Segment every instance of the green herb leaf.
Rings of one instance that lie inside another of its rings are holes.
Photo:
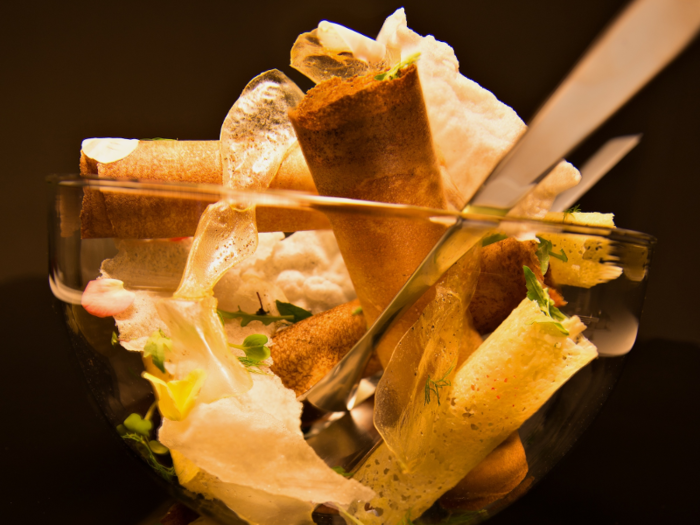
[[[565,217],[570,214],[575,213],[580,213],[581,211],[581,209],[580,204],[576,204],[576,205],[564,211],[564,217]]]
[[[165,355],[165,351],[172,351],[172,341],[160,329],[157,331],[152,333],[146,343],[144,350],[144,357],[151,356],[155,366],[165,373],[164,363]]]
[[[271,356],[269,348],[265,346],[268,341],[268,337],[263,334],[253,334],[245,338],[242,345],[238,345],[229,343],[229,346],[243,350],[247,356],[243,357],[238,357],[239,361],[252,372],[261,373],[259,369],[260,363]],[[258,368],[257,372],[254,368]]]
[[[293,318],[292,323],[295,323],[312,316],[312,312],[306,310],[291,303],[287,303],[276,300],[276,305],[281,316],[286,317],[291,315]]]
[[[411,55],[404,60],[398,63],[386,72],[376,75],[374,78],[379,81],[388,80],[392,80],[400,77],[400,71],[416,62],[420,56],[420,51]]]
[[[531,325],[535,323],[546,324],[550,324],[558,330],[564,335],[569,335],[569,331],[564,328],[562,324],[556,321],[550,319],[544,318],[539,318],[527,324]]]
[[[351,314],[354,315],[359,315],[363,313],[363,310],[361,306],[359,306],[352,310]]]
[[[428,374],[424,390],[425,396],[425,405],[429,404],[431,400],[431,393],[435,394],[437,400],[437,404],[440,405],[440,393],[439,389],[445,387],[451,386],[451,381],[446,379],[455,367],[455,364],[453,364],[444,375],[442,378],[436,381],[432,380]]]
[[[482,247],[484,247],[495,243],[505,239],[509,237],[508,236],[504,234],[500,233],[494,233],[494,234],[486,236],[482,239]]]
[[[542,312],[553,321],[543,320],[537,320],[532,322],[551,322],[559,326],[556,327],[566,335],[569,333],[565,328],[554,321],[562,321],[567,318],[559,309],[555,307],[553,302],[548,293],[548,289],[544,289],[532,271],[528,266],[523,266],[523,270],[526,278],[527,298],[537,302]]]
[[[345,477],[352,477],[352,473],[347,472],[342,466],[337,466],[331,468],[333,471]]]
[[[132,413],[124,420],[123,425],[127,430],[144,436],[149,438],[153,425],[150,420],[144,419],[137,413]]]
[[[137,448],[140,453],[152,468],[162,477],[169,482],[175,477],[175,472],[174,467],[167,467],[161,464],[156,458],[153,451],[150,446],[148,440],[138,433],[127,433],[121,436],[123,439],[136,442],[139,446]]]
[[[119,344],[119,341],[117,333],[113,331],[112,334],[111,339],[111,343],[113,346]]]
[[[554,257],[564,262],[568,262],[568,258],[562,248],[559,254],[553,252],[553,245],[551,241],[538,236],[539,243],[536,254],[540,262],[542,274],[546,274],[549,264],[550,257]]]
[[[145,141],[176,141],[179,139],[174,139],[158,137],[153,137],[155,138],[143,138],[138,140]]]
[[[294,322],[294,315],[273,316],[266,314],[262,315],[258,314],[250,314],[241,310],[239,306],[238,312],[229,312],[222,310],[216,310],[223,323],[226,320],[237,318],[241,320],[241,327],[246,327],[251,321],[260,321],[266,326],[277,321],[286,321],[292,323]]]

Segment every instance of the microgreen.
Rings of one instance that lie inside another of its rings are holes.
[[[136,413],[132,413],[124,420],[123,425],[127,430],[144,436],[149,437],[153,426],[152,422],[148,419],[143,419],[140,415]]]
[[[392,80],[396,79],[400,77],[400,71],[405,68],[413,64],[418,60],[420,56],[420,51],[411,55],[404,60],[398,63],[386,72],[376,75],[374,78],[379,81],[388,80]]]
[[[166,336],[160,328],[158,331],[152,333],[148,339],[144,348],[144,357],[151,356],[154,365],[164,373],[165,373],[164,361],[165,357],[165,352],[172,350],[172,340]]]
[[[508,236],[504,234],[500,233],[494,233],[494,234],[486,236],[482,239],[482,247],[489,246],[487,245],[493,244],[502,240],[506,239]]]
[[[345,477],[351,477],[353,473],[348,472],[341,466],[337,466],[331,468],[333,471]]]
[[[162,477],[167,481],[171,481],[175,475],[175,471],[174,467],[167,467],[161,464],[156,458],[147,438],[137,433],[128,432],[122,435],[122,439],[133,441],[142,446],[138,447],[138,450],[152,468]]]
[[[436,381],[431,379],[429,374],[425,384],[425,405],[429,404],[431,400],[431,392],[434,393],[437,399],[437,404],[440,405],[439,389],[446,387],[451,386],[451,381],[446,379],[455,367],[454,363],[443,376],[442,378]]]
[[[575,213],[580,213],[581,209],[580,204],[577,204],[564,211],[564,217],[565,217],[570,214]]]
[[[556,258],[566,263],[569,260],[562,248],[559,254],[553,252],[553,245],[551,241],[538,236],[539,244],[535,254],[540,262],[541,270],[543,276],[547,272],[549,265],[550,256]]]
[[[530,323],[546,323],[551,324],[560,331],[563,335],[569,335],[569,333],[559,321],[567,319],[554,304],[548,293],[548,289],[543,288],[532,270],[528,266],[523,266],[523,270],[525,274],[527,291],[527,298],[537,302],[541,311],[548,318],[535,320]]]
[[[359,306],[352,310],[352,315],[359,315],[363,313],[363,310],[361,306]]]
[[[238,357],[239,361],[251,372],[260,373],[259,366],[263,361],[270,357],[270,350],[266,345],[268,341],[268,337],[262,334],[253,334],[245,338],[242,345],[238,345],[229,343],[229,346],[245,351],[246,357]],[[257,368],[258,370],[253,370],[253,368]]]

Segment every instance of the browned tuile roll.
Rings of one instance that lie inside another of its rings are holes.
[[[536,254],[538,245],[536,241],[519,241],[513,238],[508,238],[483,247],[481,259],[481,270],[475,292],[469,307],[476,330],[483,334],[489,333],[496,329],[527,295],[526,282],[522,266],[528,266],[540,281],[545,283],[549,288],[549,292],[556,306],[567,304],[555,288],[548,271],[543,280],[540,262]]]
[[[401,70],[400,78],[378,81],[372,76],[357,77],[347,80],[336,78],[318,84],[289,115],[300,145],[320,195],[440,208],[448,207],[443,195],[441,176],[433,149],[432,140],[418,75],[414,65]],[[372,218],[334,213],[328,216],[368,322],[373,323],[444,232],[444,227],[424,221],[390,218]],[[398,340],[415,321],[433,294],[427,293],[397,324],[384,338],[377,351],[382,364],[386,365]]]
[[[271,370],[280,377],[285,387],[293,389],[298,396],[305,392],[329,372],[367,331],[366,319],[362,313],[353,313],[360,305],[358,299],[303,320],[276,334],[273,338],[273,344],[270,348],[273,361]],[[369,362],[364,375],[370,375],[382,369],[376,360]]]
[[[170,238],[194,235],[201,214],[212,201],[186,199],[150,197],[86,189],[81,214],[81,238]],[[160,182],[182,182],[222,185],[222,167],[218,141],[191,141],[155,140],[151,141],[139,141],[137,147],[124,158],[111,162],[98,162],[81,150],[80,175],[115,179]],[[294,231],[314,229],[326,229],[330,227],[325,215],[315,211],[260,206],[257,211],[258,231]],[[317,193],[297,143],[288,151],[275,177],[269,188]]]

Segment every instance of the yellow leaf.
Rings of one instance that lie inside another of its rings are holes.
[[[185,419],[193,407],[196,399],[204,383],[206,376],[206,372],[202,369],[196,369],[191,371],[185,379],[179,380],[174,380],[166,382],[146,372],[142,374],[144,378],[148,379],[152,384],[157,394],[159,401],[159,409],[162,415],[167,418],[175,421],[179,421]]]

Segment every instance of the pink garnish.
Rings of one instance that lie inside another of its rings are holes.
[[[127,309],[133,302],[135,297],[134,293],[124,289],[123,282],[115,279],[97,279],[89,282],[82,296],[82,306],[92,315],[103,318],[115,315]]]

